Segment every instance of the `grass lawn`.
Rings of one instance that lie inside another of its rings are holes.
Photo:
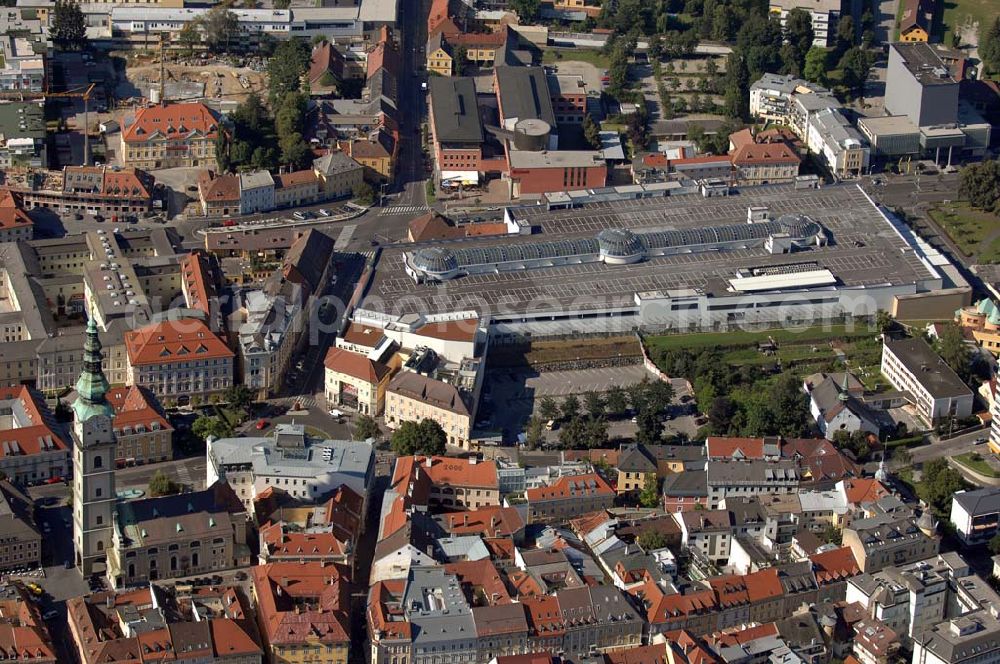
[[[984,247],[983,243],[995,233],[1000,233],[1000,217],[994,214],[971,209],[965,202],[941,204],[928,211],[933,220],[944,229],[963,253],[972,257],[979,253],[979,263],[991,263],[1000,262],[1000,244],[996,241],[1000,236],[992,239]]]
[[[982,475],[989,477],[996,477],[1000,476],[978,453],[972,452],[955,456],[952,458],[959,463],[973,470]]]
[[[760,331],[742,331],[714,332],[653,336],[645,337],[650,349],[661,348],[666,350],[685,349],[695,349],[709,347],[725,347],[753,345],[771,338],[779,344],[785,343],[792,344],[814,341],[821,342],[834,338],[850,338],[871,336],[874,332],[862,324],[851,326],[849,330],[847,325],[840,325],[772,329]]]
[[[565,61],[580,61],[589,63],[601,69],[607,69],[610,65],[608,57],[596,49],[570,49],[546,48],[543,52],[542,64],[554,64]]]
[[[955,28],[967,22],[978,22],[980,40],[988,29],[988,24],[997,13],[997,5],[996,0],[945,0],[943,18],[941,27],[944,32],[942,42],[946,44],[951,44],[951,36]]]

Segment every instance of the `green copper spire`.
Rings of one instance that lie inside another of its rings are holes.
[[[78,396],[72,407],[78,422],[83,422],[96,415],[104,415],[113,418],[114,412],[112,407],[106,399],[106,394],[110,388],[102,368],[102,348],[95,320],[92,316],[88,320],[84,349],[83,368],[75,386]]]

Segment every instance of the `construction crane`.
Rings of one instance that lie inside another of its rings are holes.
[[[85,117],[84,122],[84,165],[90,165],[89,134],[89,100],[96,84],[91,84],[83,91],[78,90],[55,93],[47,91],[43,94],[46,99],[55,98],[82,98],[84,102],[84,113]]]

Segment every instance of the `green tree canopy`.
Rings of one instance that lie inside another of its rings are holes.
[[[627,398],[625,392],[620,385],[615,384],[611,386],[605,394],[605,409],[608,414],[612,416],[619,416],[624,413],[627,407]]]
[[[978,53],[987,71],[994,74],[1000,72],[1000,15],[993,17],[985,31],[980,27],[980,35],[978,47]]]
[[[354,189],[353,193],[355,202],[360,205],[367,206],[371,206],[375,201],[375,192],[371,185],[366,182],[362,182],[359,186]]]
[[[559,418],[559,410],[558,406],[552,397],[546,396],[541,399],[539,406],[539,414],[546,420],[554,420]]]
[[[311,52],[308,45],[304,41],[297,39],[289,39],[278,44],[272,57],[268,62],[268,82],[270,99],[273,107],[279,107],[286,94],[300,90],[302,77],[307,71],[311,57]]]
[[[540,8],[540,4],[539,0],[511,0],[509,7],[517,14],[518,18],[522,24],[528,24],[536,18]]]
[[[971,375],[971,361],[969,349],[965,342],[961,329],[956,322],[948,322],[942,326],[936,345],[938,353],[948,366],[964,381],[968,381]]]
[[[957,470],[948,465],[947,461],[942,458],[934,458],[924,463],[922,480],[918,486],[918,495],[935,509],[939,514],[947,512],[950,508],[952,497],[955,493],[968,487],[968,484]]]
[[[182,487],[176,482],[165,474],[162,470],[157,470],[151,478],[148,485],[148,492],[151,497],[157,497],[176,494],[179,493]]]
[[[649,552],[667,547],[669,543],[667,536],[659,531],[650,528],[641,532],[636,539],[636,543],[646,552]]]
[[[227,52],[238,41],[239,25],[236,14],[229,9],[227,5],[216,5],[205,14],[202,20],[202,28],[205,42],[210,50],[218,52]]]
[[[544,441],[544,423],[540,417],[532,416],[527,423],[525,431],[525,442],[529,450],[539,449]]]
[[[860,95],[863,91],[872,62],[871,55],[861,47],[852,47],[846,51],[840,61],[839,66],[843,74],[843,82],[853,95]]]
[[[968,165],[961,170],[959,195],[969,201],[972,206],[983,210],[993,212],[1000,209],[1000,162],[994,159]]]
[[[199,438],[204,440],[211,436],[218,438],[226,438],[232,436],[232,430],[227,423],[220,418],[202,415],[197,418],[192,425],[192,433]]]
[[[580,402],[576,395],[570,394],[564,398],[561,407],[561,411],[563,419],[570,420],[576,418],[580,411]]]
[[[354,437],[356,440],[379,439],[381,436],[381,431],[375,419],[366,414],[360,414],[356,420],[354,430]]]
[[[806,54],[803,72],[803,76],[810,81],[821,84],[825,84],[826,79],[828,51],[822,47],[813,46]]]
[[[604,399],[601,394],[595,391],[590,391],[584,394],[584,407],[588,415],[592,418],[597,419],[603,417],[605,413],[605,404]]]
[[[594,120],[590,113],[586,113],[583,122],[583,130],[585,139],[590,146],[594,149],[600,149],[602,144],[600,137],[600,128]]]
[[[391,446],[396,455],[405,456],[420,454],[425,455],[443,455],[446,451],[447,435],[436,421],[426,418],[420,422],[406,421],[393,433],[391,440]]]
[[[655,475],[651,473],[647,475],[643,488],[639,496],[639,502],[643,507],[652,508],[656,507],[660,505],[660,497],[658,481]]]
[[[55,44],[61,49],[78,49],[86,43],[86,26],[83,13],[78,3],[73,0],[56,0],[52,10],[50,36]]]
[[[242,384],[235,384],[226,389],[222,398],[232,406],[245,412],[247,412],[254,401],[254,394],[249,388]]]

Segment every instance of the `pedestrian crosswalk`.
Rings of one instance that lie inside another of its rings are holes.
[[[357,224],[353,224],[349,225],[345,225],[342,229],[335,243],[335,250],[342,250],[347,247],[357,227]]]
[[[382,208],[380,211],[380,216],[410,214],[417,214],[429,210],[429,206],[401,205],[399,206],[393,206]]]
[[[295,396],[281,397],[270,400],[269,402],[286,407],[291,407],[297,403],[300,404],[303,410],[308,410],[318,408],[322,409],[324,405],[315,395],[299,395]]]

